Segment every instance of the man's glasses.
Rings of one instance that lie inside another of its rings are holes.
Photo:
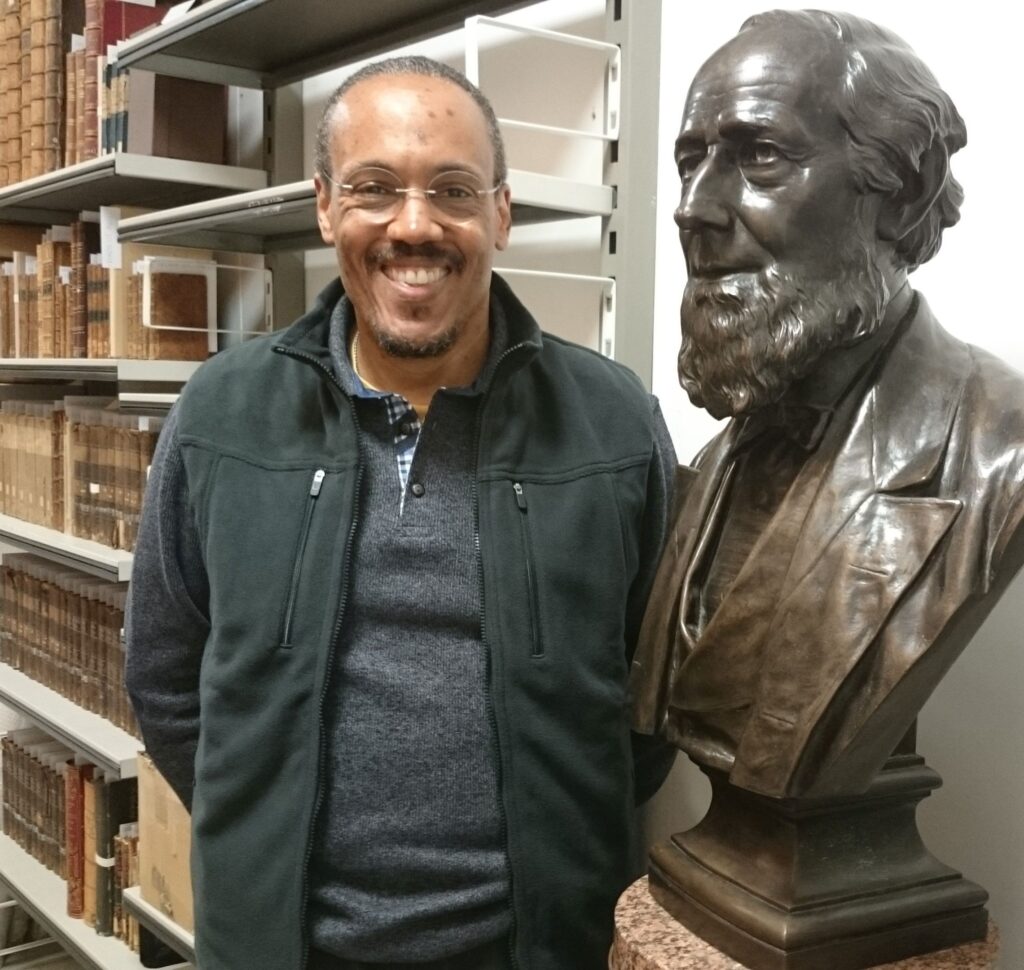
[[[487,197],[494,195],[501,186],[501,182],[487,188],[473,174],[457,171],[440,173],[433,178],[425,189],[404,186],[396,174],[384,169],[366,168],[354,172],[345,183],[336,182],[328,176],[323,176],[339,189],[351,208],[357,209],[370,218],[383,221],[395,217],[411,194],[421,195],[435,211],[447,219],[465,221],[479,216],[483,210]]]

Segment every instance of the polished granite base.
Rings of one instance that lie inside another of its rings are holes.
[[[620,898],[615,912],[615,937],[609,960],[610,970],[747,970],[743,965],[728,957],[692,933],[679,923],[652,898],[646,877],[634,883]],[[996,970],[998,955],[998,934],[995,926],[990,920],[985,940],[881,965],[875,970]]]

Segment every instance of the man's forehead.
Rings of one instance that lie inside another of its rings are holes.
[[[443,77],[408,73],[395,75],[385,74],[367,77],[353,85],[339,101],[339,107],[345,105],[383,111],[398,106],[416,105],[426,112],[431,111],[431,105],[442,104],[447,116],[471,116],[474,111],[482,117],[482,113],[468,92],[452,81]]]
[[[492,164],[493,150],[485,116],[469,92],[446,78],[428,74],[371,75],[352,86],[337,102],[331,121],[333,151],[346,154],[372,152],[410,137],[425,146],[443,146],[449,168],[453,159],[486,167]]]

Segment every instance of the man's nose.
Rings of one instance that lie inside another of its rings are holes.
[[[673,216],[680,230],[689,231],[710,228],[722,230],[729,228],[731,217],[728,202],[728,193],[731,188],[729,174],[722,170],[722,163],[713,152],[709,152],[700,162],[682,188],[680,203]]]
[[[443,235],[443,228],[436,219],[436,213],[428,197],[418,190],[411,190],[401,198],[399,208],[390,221],[388,227],[389,238],[410,242],[440,239]]]

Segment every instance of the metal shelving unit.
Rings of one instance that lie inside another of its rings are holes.
[[[291,184],[127,218],[119,221],[118,234],[121,241],[155,242],[195,247],[269,253],[273,251],[316,248],[323,245],[317,228],[313,180]],[[611,215],[614,203],[614,191],[610,186],[576,181],[519,170],[511,170],[508,175],[513,198],[513,223],[518,225],[570,218]]]
[[[325,0],[307,5],[298,17],[292,0],[211,0],[171,24],[156,26],[118,45],[117,60],[124,67],[136,66],[160,73],[243,86],[272,89],[416,40],[461,27],[466,18],[475,14],[497,14],[528,5],[537,0],[390,0],[386,3],[342,3]]]
[[[265,187],[268,180],[266,171],[221,165],[116,152],[22,181],[0,189],[0,219],[48,224],[66,222],[84,210],[93,210],[105,205],[156,207],[182,204]]]
[[[170,919],[154,906],[143,899],[139,887],[131,887],[123,891],[123,903],[127,911],[156,936],[162,942],[191,963],[195,963],[194,935]]]
[[[143,743],[98,715],[83,709],[66,698],[6,664],[0,664],[0,702],[24,715],[52,736],[105,771],[121,778],[136,777],[136,756],[143,748]]]
[[[45,926],[66,951],[86,970],[140,970],[141,965],[137,956],[123,943],[111,937],[100,936],[82,920],[69,918],[66,914],[66,882],[33,859],[8,837],[0,834],[0,882],[31,916]],[[189,964],[183,963],[166,970],[192,970]]]

